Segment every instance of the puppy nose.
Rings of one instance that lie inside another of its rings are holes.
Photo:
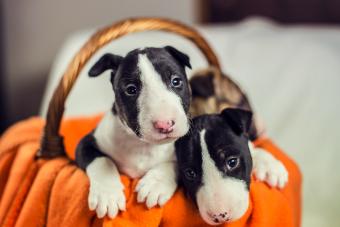
[[[230,219],[228,212],[223,212],[215,214],[210,214],[211,219],[217,224],[218,224],[230,221],[231,217]]]
[[[173,127],[175,123],[173,120],[160,120],[158,121],[154,121],[153,124],[154,128],[160,132],[161,133],[165,133],[163,134],[169,133],[173,131]]]

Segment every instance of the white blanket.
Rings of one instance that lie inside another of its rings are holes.
[[[340,188],[340,144],[339,139],[340,119],[340,27],[289,27],[279,26],[263,19],[254,18],[238,24],[203,27],[198,27],[216,51],[226,73],[230,75],[247,91],[254,108],[262,118],[267,126],[268,134],[292,157],[297,161],[302,170],[304,178],[304,198],[303,225],[307,227],[320,226],[337,226],[340,221],[340,196],[338,192]],[[194,69],[199,69],[206,65],[205,61],[195,47],[188,41],[171,34],[156,32],[147,32],[128,36],[111,43],[96,54],[83,71],[67,102],[66,111],[66,116],[85,115],[107,110],[112,105],[113,96],[108,74],[99,78],[89,79],[86,74],[90,66],[105,52],[110,52],[123,55],[128,51],[139,47],[172,45],[189,54]],[[57,57],[52,69],[41,110],[41,114],[45,115],[48,101],[62,74],[73,55],[95,30],[76,32],[65,43]]]

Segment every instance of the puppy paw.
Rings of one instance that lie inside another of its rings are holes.
[[[117,184],[113,187],[109,187],[100,184],[96,182],[91,184],[90,189],[88,200],[88,203],[90,210],[95,210],[98,218],[102,218],[106,215],[111,218],[115,218],[119,211],[125,211],[125,207],[126,201],[124,193],[124,189],[122,184]]]
[[[255,149],[253,156],[253,173],[255,176],[257,180],[263,181],[265,182],[272,187],[277,187],[281,189],[287,184],[288,180],[288,172],[284,165],[283,165],[281,161],[278,160],[268,152],[260,149]]]
[[[175,191],[177,187],[177,185],[175,177],[170,177],[156,171],[151,170],[139,181],[134,191],[137,192],[137,201],[142,204],[144,201],[149,209],[157,205],[162,206],[171,198]]]

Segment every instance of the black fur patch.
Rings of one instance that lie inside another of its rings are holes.
[[[77,164],[81,169],[85,170],[88,165],[96,158],[105,156],[105,154],[100,151],[96,143],[96,140],[93,135],[93,131],[83,138],[82,139],[77,146],[76,151],[76,158],[75,160]]]
[[[199,132],[197,128],[193,125],[190,131],[183,137],[182,137],[175,142],[175,149],[177,158],[179,174],[179,184],[183,186],[188,196],[194,201],[196,201],[196,194],[199,188],[202,184],[202,152],[200,144]],[[193,171],[196,176],[194,179],[188,179],[186,175],[189,171]]]
[[[211,115],[204,115],[194,118],[193,121],[192,127],[188,134],[176,141],[175,145],[178,164],[180,181],[188,195],[196,202],[196,194],[199,188],[202,184],[202,150],[200,144],[200,132],[204,129],[206,130],[205,137],[205,141],[207,145],[209,153],[217,168],[225,177],[231,177],[245,181],[249,190],[251,176],[252,162],[250,151],[248,145],[248,137],[246,132],[240,134],[230,123],[222,114],[213,114]],[[231,157],[238,157],[240,161],[238,167],[231,171],[226,167],[227,159]],[[196,174],[196,179],[188,179],[186,172],[189,169],[193,170]],[[248,120],[249,116],[246,112],[243,116],[241,111],[240,121],[243,121],[243,117]]]
[[[122,121],[126,124],[135,132],[137,136],[140,136],[140,127],[138,123],[138,115],[139,111],[138,107],[137,102],[140,92],[142,88],[142,83],[140,79],[140,72],[138,66],[138,58],[139,50],[134,50],[127,54],[127,55],[123,60],[118,69],[116,74],[111,76],[111,81],[115,95],[115,104],[117,112]],[[129,84],[134,84],[137,88],[137,94],[133,96],[129,96],[124,92]]]

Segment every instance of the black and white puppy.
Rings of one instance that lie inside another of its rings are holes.
[[[112,218],[116,216],[119,210],[125,210],[125,203],[124,188],[121,182],[119,172],[134,178],[141,178],[136,186],[137,198],[138,202],[145,202],[148,208],[158,205],[163,205],[170,199],[177,187],[177,178],[174,145],[174,141],[188,132],[189,128],[188,112],[190,101],[190,92],[185,71],[185,67],[191,68],[189,57],[171,46],[167,46],[163,48],[153,48],[137,49],[130,52],[124,57],[111,54],[106,54],[99,59],[89,71],[89,77],[95,77],[107,70],[111,70],[111,78],[115,99],[112,110],[107,112],[94,131],[82,139],[76,150],[76,161],[79,166],[86,171],[90,182],[90,188],[88,200],[89,208],[96,211],[98,217],[108,216]]]
[[[245,214],[249,205],[249,191],[252,171],[259,180],[263,180],[272,186],[282,188],[286,183],[288,179],[288,174],[283,164],[266,151],[258,149],[254,149],[249,141],[248,133],[252,118],[251,112],[239,109],[226,108],[220,114],[202,115],[193,119],[192,126],[188,134],[176,141],[175,145],[179,171],[179,178],[186,192],[197,205],[201,216],[206,223],[214,225],[220,224],[238,219]]]

